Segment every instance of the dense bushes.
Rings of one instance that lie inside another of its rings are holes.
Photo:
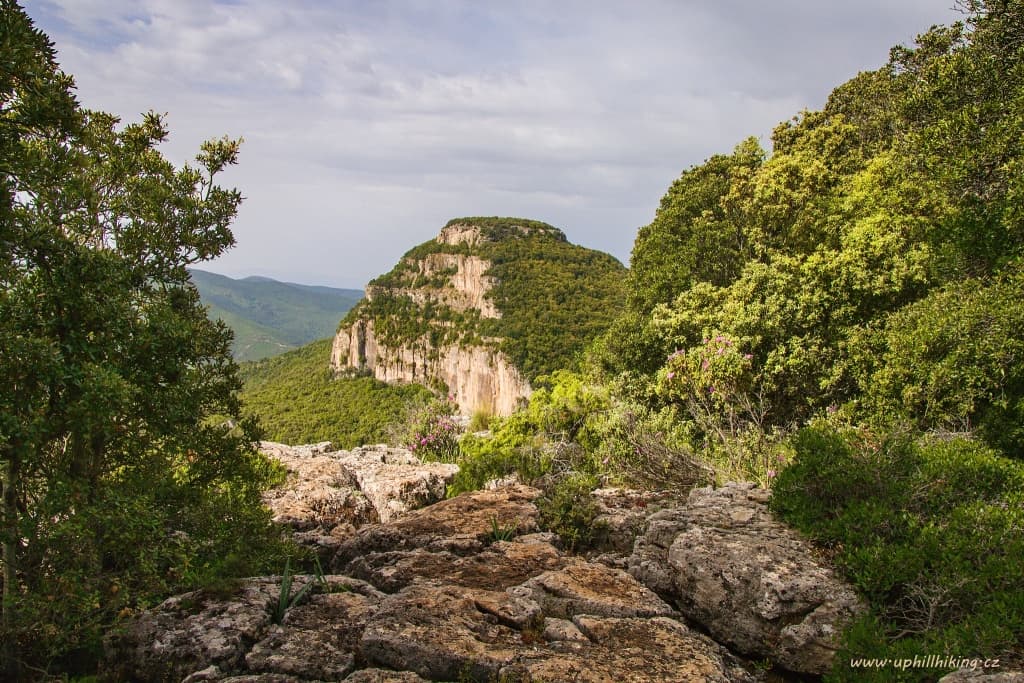
[[[919,429],[967,433],[975,429],[984,440],[1016,458],[1024,457],[1024,313],[1024,274],[1018,259],[990,283],[973,279],[951,283],[888,317],[879,328],[859,331],[852,339],[852,366],[857,373],[858,413],[870,419],[905,422]]]
[[[153,112],[126,126],[112,115],[81,109],[74,96],[72,79],[58,70],[53,47],[15,1],[0,0],[0,38],[4,54],[0,90],[2,180],[0,184],[0,545],[2,573],[0,612],[0,677],[8,681],[95,674],[102,634],[122,616],[180,591],[271,569],[288,549],[260,501],[276,470],[254,450],[255,425],[239,416],[237,367],[230,357],[231,336],[224,324],[208,320],[186,268],[220,255],[234,243],[230,227],[242,195],[214,183],[220,172],[237,161],[240,142],[225,138],[202,143],[194,163],[175,168],[158,150],[169,134],[162,117]],[[233,428],[214,415],[231,417]]]
[[[872,614],[848,633],[835,677],[842,680],[853,674],[843,664],[851,657],[900,657],[944,653],[1008,659],[1018,655],[1024,631],[1024,494],[1024,466],[977,442],[961,438],[945,440],[905,435],[878,435],[865,429],[841,431],[823,423],[800,431],[793,440],[796,461],[779,476],[772,499],[773,510],[830,550],[836,563],[871,604]],[[903,673],[907,680],[928,680],[932,674],[922,671]],[[890,668],[879,674],[895,675]]]

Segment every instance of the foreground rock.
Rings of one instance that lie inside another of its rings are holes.
[[[425,463],[405,449],[382,446],[365,446],[348,451],[334,450],[329,442],[303,446],[288,446],[271,442],[262,442],[260,450],[279,461],[289,472],[285,484],[268,492],[264,497],[277,522],[292,527],[298,534],[298,540],[331,549],[366,523],[391,522],[412,510],[444,499],[447,485],[458,470],[455,464]]]
[[[343,570],[353,560],[379,553],[421,549],[432,553],[447,552],[457,556],[466,556],[482,552],[499,534],[522,535],[538,531],[539,512],[533,502],[542,493],[537,489],[519,485],[496,490],[480,491],[450,499],[413,512],[392,523],[366,526],[340,546],[331,566],[336,570]]]
[[[537,532],[536,490],[521,485],[469,494],[414,511],[388,524],[366,524],[341,544],[331,564],[336,573],[317,583],[305,600],[278,618],[279,577],[248,579],[226,595],[187,593],[129,620],[124,629],[107,639],[107,675],[113,679],[141,681],[225,681],[263,683],[314,681],[637,681],[755,681],[755,669],[718,644],[679,621],[675,609],[625,571],[562,553],[553,534]],[[294,594],[314,579],[296,576]]]
[[[660,595],[669,598],[684,615],[705,627],[714,638],[747,656],[768,657],[790,671],[819,674],[830,670],[838,639],[845,625],[865,608],[852,589],[816,556],[812,548],[799,534],[773,519],[767,509],[768,492],[747,484],[733,484],[717,490],[694,489],[685,506],[656,513],[649,518],[646,531],[637,540],[629,565],[631,574]]]

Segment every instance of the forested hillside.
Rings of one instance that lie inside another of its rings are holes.
[[[208,306],[210,318],[223,320],[234,333],[232,349],[235,359],[240,361],[255,360],[281,353],[329,336],[335,329],[338,319],[346,314],[364,294],[361,290],[342,289],[286,283],[262,277],[235,279],[193,268],[189,270],[192,281],[198,289],[203,303]]]
[[[550,376],[523,412],[492,426],[493,436],[463,438],[457,491],[481,486],[487,479],[512,473],[547,486],[551,527],[585,544],[592,533],[586,491],[609,480],[659,488],[747,479],[772,487],[774,511],[815,539],[867,599],[873,613],[850,627],[831,679],[843,680],[934,680],[935,670],[850,670],[850,657],[909,657],[960,651],[1019,664],[1024,658],[1024,283],[1024,149],[1024,6],[1017,2],[967,2],[966,22],[925,32],[914,47],[893,49],[888,63],[835,88],[823,110],[803,112],[776,127],[768,151],[752,138],[687,170],[669,187],[651,223],[640,230],[634,245],[625,312],[590,350],[582,373]]]
[[[300,444],[330,441],[338,448],[349,448],[359,445],[387,442],[391,426],[403,420],[411,405],[426,401],[431,395],[427,389],[418,385],[389,385],[367,376],[335,379],[329,365],[331,340],[324,339],[274,357],[242,364],[239,375],[244,385],[239,395],[243,405],[243,413],[259,420],[266,439],[291,444]]]

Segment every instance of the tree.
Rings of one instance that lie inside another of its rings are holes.
[[[2,465],[3,659],[8,673],[18,674],[19,667],[74,666],[93,661],[101,632],[119,608],[134,607],[175,588],[195,584],[254,562],[272,539],[258,493],[272,475],[268,463],[255,452],[252,423],[228,431],[212,416],[239,416],[237,368],[230,358],[230,331],[207,318],[185,267],[219,255],[234,243],[229,227],[241,200],[240,192],[217,187],[214,177],[237,160],[240,140],[221,139],[202,144],[196,165],[176,169],[156,149],[169,133],[161,117],[150,112],[141,122],[121,127],[114,116],[81,108],[73,96],[73,80],[59,70],[51,43],[14,0],[0,0],[0,166],[4,170],[0,215],[0,386],[0,461]]]

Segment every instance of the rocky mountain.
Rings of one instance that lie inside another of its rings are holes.
[[[278,354],[333,335],[339,317],[346,314],[364,294],[361,290],[345,289],[280,282],[269,278],[254,276],[238,279],[190,268],[191,279],[199,291],[203,303],[208,306],[210,317],[223,320],[235,333],[233,353],[238,361],[257,360]]]
[[[481,411],[508,416],[531,391],[531,380],[571,364],[583,347],[609,325],[623,298],[624,267],[610,255],[570,244],[561,230],[542,222],[515,218],[463,218],[451,220],[436,237],[408,251],[391,271],[367,284],[366,297],[344,318],[334,339],[331,361],[334,370],[365,370],[387,382],[416,382],[445,388],[465,412]]]

